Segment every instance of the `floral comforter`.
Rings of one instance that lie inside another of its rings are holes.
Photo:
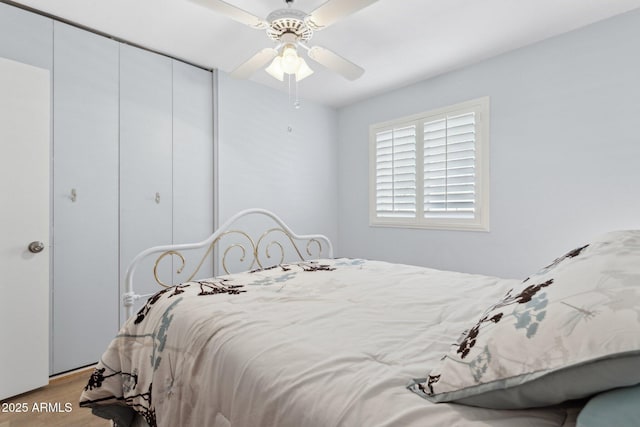
[[[338,259],[282,265],[269,269],[186,283],[157,292],[122,328],[103,355],[81,397],[81,406],[91,407],[96,415],[113,419],[117,426],[129,426],[137,418],[143,418],[149,426],[271,427],[392,426],[573,426],[578,408],[561,406],[530,410],[492,410],[452,404],[428,402],[405,388],[410,381],[426,373],[457,342],[462,330],[490,304],[518,281],[357,259]]]

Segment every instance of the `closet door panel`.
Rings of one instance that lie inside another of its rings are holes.
[[[125,270],[137,253],[151,246],[172,243],[172,70],[171,59],[123,44],[120,49],[120,254],[121,283],[123,287]],[[136,278],[136,292],[140,294],[153,293],[161,288],[153,281],[153,260],[138,266]],[[167,282],[171,281],[171,258],[165,258],[160,269],[161,278]],[[138,302],[136,309],[145,302],[146,298]]]
[[[54,206],[53,293],[53,374],[96,362],[118,329],[118,89],[118,43],[56,21],[54,35],[54,181],[53,202]]]
[[[212,73],[208,71],[173,60],[173,162],[174,180],[173,239],[174,243],[187,243],[205,240],[213,231],[213,203],[213,110]],[[189,277],[205,252],[186,254],[188,267],[180,276],[174,272],[174,282],[180,282]],[[210,255],[197,274],[195,278],[207,278],[213,276],[213,259]]]

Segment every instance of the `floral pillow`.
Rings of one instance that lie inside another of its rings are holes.
[[[525,280],[484,312],[482,316],[462,334],[451,350],[425,378],[416,379],[409,385],[409,389],[433,402],[456,402],[475,406],[504,409],[546,406],[572,399],[583,398],[608,389],[640,384],[640,230],[609,233],[568,253]]]

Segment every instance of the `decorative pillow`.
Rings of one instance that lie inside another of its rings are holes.
[[[568,253],[509,291],[503,299],[487,309],[478,321],[464,332],[452,349],[425,378],[416,379],[407,387],[418,394],[434,402],[456,402],[475,406],[504,409],[546,406],[572,399],[584,398],[608,389],[640,384],[640,230],[612,232]]]
[[[586,405],[579,414],[577,420],[577,427],[591,427],[614,426],[619,427],[630,426],[640,426],[640,386],[636,386],[617,389],[602,393],[590,399]]]

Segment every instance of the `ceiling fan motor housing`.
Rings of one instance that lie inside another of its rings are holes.
[[[268,36],[275,41],[280,41],[282,36],[285,34],[292,34],[296,36],[297,40],[304,42],[310,40],[313,34],[313,30],[308,26],[305,20],[307,13],[294,9],[288,8],[277,10],[268,15],[267,20],[269,22],[269,26],[266,30]]]

